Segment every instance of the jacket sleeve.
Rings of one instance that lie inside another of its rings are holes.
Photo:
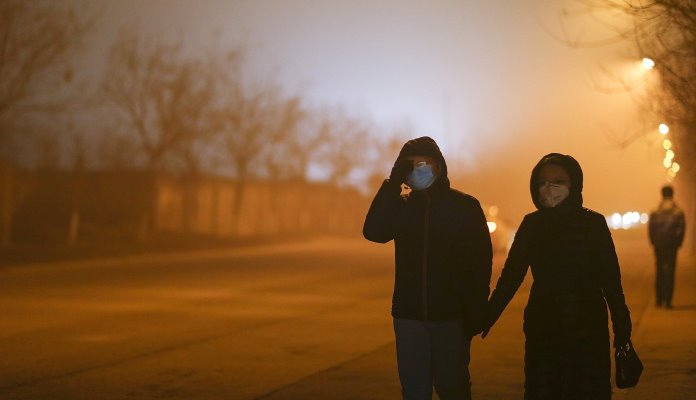
[[[603,217],[599,216],[597,221],[600,225],[600,247],[599,251],[600,261],[600,281],[605,299],[610,311],[614,335],[614,346],[625,344],[630,339],[632,326],[629,309],[626,304],[621,281],[621,277],[619,264],[611,234]]]
[[[488,303],[488,327],[492,326],[498,319],[514,295],[525,278],[529,265],[529,220],[526,216],[520,226],[517,232],[500,276],[497,282],[496,287]]]
[[[363,228],[363,234],[366,239],[374,242],[383,243],[387,243],[394,238],[396,226],[396,219],[400,209],[404,206],[404,200],[400,195],[402,186],[393,184],[387,179],[383,183],[375,196],[367,213]]]
[[[653,246],[655,245],[656,241],[656,232],[655,221],[655,217],[656,213],[652,212],[649,217],[648,224],[648,234],[650,242]]]
[[[680,247],[683,243],[685,232],[685,216],[684,214],[681,210],[677,218],[677,246]]]
[[[490,234],[485,215],[478,201],[474,201],[476,202],[470,210],[471,216],[467,225],[469,231],[464,245],[467,246],[468,259],[462,261],[469,266],[471,273],[470,278],[471,282],[470,291],[469,312],[472,325],[472,334],[477,334],[483,330],[486,326],[486,312],[488,297],[490,293],[490,285],[493,253]]]

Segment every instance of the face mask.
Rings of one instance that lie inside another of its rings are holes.
[[[408,186],[415,190],[422,190],[426,189],[432,185],[436,179],[436,177],[433,173],[431,165],[425,164],[420,165],[416,165],[412,171],[407,178],[407,182]]]
[[[544,207],[554,207],[559,204],[567,198],[569,194],[569,187],[564,185],[548,183],[546,183],[539,188],[540,201]]]

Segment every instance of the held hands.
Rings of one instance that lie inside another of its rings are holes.
[[[473,321],[473,327],[469,327],[469,337],[472,338],[481,334],[482,339],[486,337],[491,328],[491,325],[488,320],[486,313],[483,313],[476,315]]]
[[[389,178],[390,182],[396,185],[400,185],[406,182],[408,176],[413,169],[413,161],[403,158],[397,159],[392,168]]]
[[[483,323],[482,324],[482,329],[481,338],[484,339],[487,337],[492,327],[495,323],[497,319],[492,313],[489,302],[486,307],[486,310]]]
[[[615,332],[613,347],[617,349],[624,348],[628,346],[629,346],[630,340],[630,335],[622,334],[616,334]]]

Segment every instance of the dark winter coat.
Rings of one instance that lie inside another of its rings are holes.
[[[681,246],[684,238],[685,228],[685,217],[683,212],[671,198],[662,200],[658,208],[650,214],[648,230],[651,244],[658,250],[673,251]]]
[[[492,258],[492,247],[485,216],[478,201],[471,196],[450,188],[446,163],[438,147],[432,139],[424,137],[406,142],[398,158],[417,155],[433,157],[440,164],[440,173],[436,182],[428,189],[421,191],[413,191],[406,197],[400,195],[401,188],[399,183],[385,180],[375,197],[366,216],[363,233],[368,240],[380,243],[386,243],[393,239],[395,244],[395,281],[391,314],[396,318],[423,320],[444,320],[463,319],[469,332],[474,333],[482,329],[486,304],[489,292]]]
[[[524,313],[524,331],[526,336],[525,359],[525,399],[609,399],[611,394],[610,379],[611,374],[607,306],[611,312],[616,346],[629,341],[631,330],[631,320],[622,289],[619,266],[613,242],[604,216],[582,206],[582,172],[579,165],[572,157],[553,153],[544,157],[533,170],[530,185],[532,198],[538,210],[525,216],[518,230],[502,272],[490,300],[490,324],[495,322],[517,290],[531,265],[533,281],[528,303]],[[552,208],[544,208],[538,198],[538,172],[547,162],[562,166],[571,177],[570,195],[560,204]]]

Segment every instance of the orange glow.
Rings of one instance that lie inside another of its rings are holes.
[[[499,208],[496,206],[490,206],[489,209],[489,215],[493,217],[495,217],[497,216],[499,212]]]

